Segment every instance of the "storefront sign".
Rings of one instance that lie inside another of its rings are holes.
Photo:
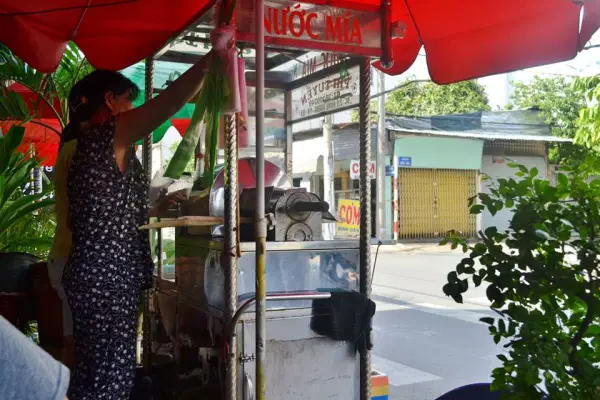
[[[305,55],[300,56],[297,58],[291,71],[294,79],[299,79],[317,72],[323,69],[326,69],[342,62],[348,59],[347,55],[322,52],[316,55],[312,52]]]
[[[351,179],[355,180],[360,179],[360,162],[356,160],[352,160],[350,164],[350,169],[349,174]],[[376,166],[375,162],[371,161],[369,165],[369,178],[372,179],[376,179]]]
[[[264,21],[265,43],[283,46],[329,51],[342,52],[352,46],[353,53],[376,56],[381,54],[381,23],[379,13],[348,10],[335,7],[282,0],[272,0],[265,2]],[[237,37],[239,41],[253,41],[254,34],[255,0],[238,0],[236,10],[236,23],[238,27]]]
[[[412,165],[412,158],[410,157],[404,157],[400,156],[399,158],[398,156],[398,166],[401,167],[411,167]]]
[[[338,202],[338,222],[336,225],[336,236],[357,237],[360,233],[360,202],[355,200],[341,199]]]
[[[359,101],[359,66],[346,68],[341,64],[339,72],[328,76],[322,79],[298,88],[292,91],[292,121],[309,118],[323,114],[333,113],[341,109],[348,108],[358,107]]]

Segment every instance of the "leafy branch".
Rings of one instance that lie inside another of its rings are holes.
[[[600,223],[600,178],[600,162],[591,154],[578,164],[564,166],[555,185],[539,178],[537,169],[511,163],[519,179],[501,179],[490,185],[488,193],[482,193],[471,199],[471,213],[478,214],[486,210],[493,215],[503,209],[511,209],[513,214],[508,230],[501,232],[492,226],[479,234],[481,241],[471,245],[458,232],[449,232],[443,243],[451,243],[453,248],[460,247],[467,256],[448,275],[448,283],[442,288],[445,294],[460,303],[472,282],[475,287],[486,285],[486,294],[499,318],[483,317],[496,344],[502,343],[505,350],[498,356],[503,365],[493,371],[493,388],[510,392],[509,399],[540,399],[545,395],[554,400],[600,400],[600,318],[598,285],[600,246],[597,229]]]

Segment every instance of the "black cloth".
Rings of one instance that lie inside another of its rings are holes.
[[[367,350],[371,350],[373,346],[371,337],[372,325],[372,319],[376,311],[376,307],[375,303],[363,294],[355,292],[333,292],[330,298],[313,300],[311,323],[310,327],[315,333],[332,339],[338,341],[343,341],[351,343],[354,347],[355,351],[357,350],[362,354]]]
[[[148,179],[132,150],[128,155],[127,169],[121,173],[114,156],[114,140],[115,128],[114,119],[102,125],[83,131],[78,139],[77,148],[71,163],[67,186],[73,235],[73,245],[71,255],[63,276],[63,284],[74,316],[74,336],[76,347],[76,363],[68,396],[70,400],[123,400],[128,399],[134,383],[136,361],[137,311],[141,290],[151,282],[153,268],[148,235],[137,228],[148,221],[148,207],[147,203]]]

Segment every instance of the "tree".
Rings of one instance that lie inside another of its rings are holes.
[[[425,116],[455,114],[490,110],[484,87],[475,81],[468,81],[447,85],[440,85],[430,82],[408,80],[386,97],[386,111],[392,114],[410,116]],[[370,110],[376,114],[377,102],[373,102]],[[358,112],[356,111],[352,115],[353,121],[358,121]],[[375,114],[372,119],[376,120],[377,116]]]
[[[590,77],[580,78],[575,81],[575,89],[583,93],[584,98],[590,105],[580,110],[579,117],[577,121],[577,130],[575,138],[576,143],[583,145],[589,149],[598,153],[600,149],[600,75]]]
[[[580,110],[586,106],[585,96],[581,88],[573,84],[573,80],[562,76],[552,77],[543,77],[535,76],[531,82],[518,82],[514,84],[514,91],[511,97],[513,104],[508,106],[507,109],[517,108],[521,109],[538,108],[541,116],[550,127],[551,133],[555,136],[574,139],[577,131],[577,122]],[[549,150],[549,157],[551,162],[558,163],[569,160],[578,161],[584,159],[587,152],[582,146],[565,143],[552,144]]]
[[[466,81],[447,85],[437,85],[431,82],[425,83],[418,83],[410,85],[405,85],[390,94],[386,102],[386,110],[392,114],[416,116],[427,116],[465,113],[490,110],[486,93],[484,87],[475,81]]]
[[[485,317],[480,320],[487,324],[496,344],[502,342],[504,349],[498,356],[503,365],[493,371],[493,388],[511,392],[506,398],[517,400],[541,400],[545,391],[550,400],[600,400],[600,358],[600,178],[600,161],[590,153],[581,163],[565,165],[554,186],[544,179],[537,179],[538,172],[536,168],[529,169],[522,165],[510,164],[522,180],[500,179],[489,194],[480,194],[472,201],[479,200],[471,208],[471,213],[479,214],[486,208],[492,215],[505,208],[514,210],[509,229],[502,232],[493,226],[480,233],[481,242],[470,244],[456,233],[451,233],[445,241],[462,248],[467,255],[447,277],[448,283],[442,288],[445,294],[462,304],[462,296],[472,286],[487,286],[486,294],[497,317]]]

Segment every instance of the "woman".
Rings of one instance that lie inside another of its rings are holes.
[[[63,282],[73,315],[76,362],[69,394],[71,400],[124,400],[128,398],[133,385],[136,359],[136,315],[140,291],[150,286],[153,267],[147,233],[137,229],[148,220],[148,179],[134,153],[133,145],[158,127],[192,98],[200,89],[206,66],[206,56],[166,89],[162,94],[133,110],[132,103],[139,91],[134,84],[119,73],[107,71],[95,71],[89,76],[73,107],[85,122],[76,133],[77,148],[71,162],[67,186],[73,243],[70,257],[63,276]]]
[[[61,361],[68,367],[72,369],[74,365],[74,348],[72,315],[61,280],[64,269],[71,251],[72,235],[68,220],[67,178],[70,165],[76,146],[75,136],[78,127],[83,121],[81,112],[75,105],[79,104],[82,89],[88,80],[83,79],[72,87],[69,99],[70,110],[70,124],[62,133],[59,148],[59,154],[56,161],[54,174],[55,194],[55,209],[57,222],[53,244],[49,255],[48,272],[51,285],[56,291],[62,303],[63,347]]]

